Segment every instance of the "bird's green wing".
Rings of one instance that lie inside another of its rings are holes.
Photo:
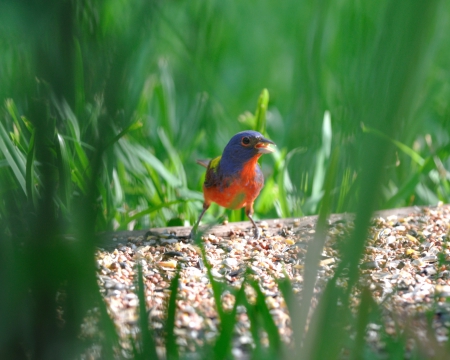
[[[207,169],[206,174],[204,185],[207,187],[216,186],[221,184],[221,175],[219,170],[218,172],[221,156],[218,157],[210,161]]]
[[[221,159],[221,156],[219,156],[210,161],[209,165],[209,169],[213,170],[215,173],[217,170],[218,166]]]

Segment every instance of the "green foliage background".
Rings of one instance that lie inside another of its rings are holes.
[[[92,258],[95,231],[104,230],[193,224],[202,205],[201,185],[204,169],[195,165],[195,159],[218,156],[231,136],[244,129],[264,127],[267,135],[278,144],[277,154],[261,158],[267,184],[254,207],[258,218],[301,216],[307,214],[353,211],[359,216],[347,258],[348,264],[356,264],[363,247],[361,240],[373,209],[449,202],[450,136],[450,46],[450,7],[445,1],[291,1],[148,1],[140,0],[6,1],[0,2],[0,174],[1,278],[7,291],[0,295],[2,321],[0,327],[0,345],[10,351],[9,344],[26,344],[36,357],[45,357],[56,342],[43,340],[41,347],[33,340],[54,333],[71,340],[85,311],[97,301],[93,264],[86,266],[81,274],[73,275],[70,270]],[[56,324],[45,324],[45,319],[52,318],[54,296],[63,281],[73,295],[66,308],[74,310],[63,335]],[[264,124],[258,126],[253,114],[262,89],[267,88],[271,97]],[[47,312],[29,310],[22,323],[13,324],[27,306],[25,295],[30,289]],[[208,211],[205,222],[215,222],[224,211],[216,207]],[[67,244],[60,236],[71,233],[81,242]],[[240,212],[226,212],[230,220],[245,219]],[[62,355],[79,350],[58,347]],[[18,335],[23,328],[30,329],[25,337]],[[357,276],[350,266],[350,280]],[[16,247],[24,243],[27,250]]]

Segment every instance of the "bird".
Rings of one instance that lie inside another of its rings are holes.
[[[191,239],[195,238],[195,233],[204,214],[213,202],[223,207],[230,209],[239,209],[245,207],[245,213],[253,225],[254,229],[254,237],[257,241],[260,237],[260,232],[252,216],[254,211],[253,206],[255,200],[259,194],[264,184],[264,177],[258,162],[261,155],[271,153],[275,150],[271,145],[276,146],[274,142],[266,138],[260,132],[249,130],[236,133],[230,140],[224,149],[222,155],[215,158],[209,161],[199,160],[196,162],[207,168],[205,180],[203,186],[204,200],[203,209],[199,217],[190,234]]]

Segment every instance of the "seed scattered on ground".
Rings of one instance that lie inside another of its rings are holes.
[[[427,208],[402,216],[375,217],[369,230],[364,255],[360,263],[360,285],[370,288],[373,299],[380,305],[383,315],[382,323],[386,332],[394,336],[407,329],[411,337],[427,343],[431,328],[438,343],[443,344],[447,341],[450,324],[450,245],[448,238],[450,227],[450,206]],[[206,268],[203,263],[199,246],[181,241],[175,234],[149,231],[143,236],[130,236],[125,239],[111,235],[111,250],[99,249],[96,254],[98,284],[122,340],[123,351],[131,351],[130,337],[135,337],[138,332],[137,320],[139,302],[136,295],[137,263],[142,266],[145,288],[145,299],[151,325],[155,330],[163,328],[166,317],[166,307],[170,293],[169,286],[178,268],[180,272],[175,328],[178,344],[182,353],[193,353],[206,342],[212,343],[218,335],[220,325]],[[258,224],[265,234],[258,240],[251,238],[252,228],[234,228],[232,223],[227,237],[205,232],[202,238],[212,275],[215,279],[224,283],[231,289],[240,289],[247,268],[258,283],[283,341],[290,345],[293,335],[286,305],[275,280],[289,276],[295,294],[302,294],[304,259],[308,244],[315,236],[314,222],[302,223],[301,218],[289,221],[269,220]],[[339,244],[353,229],[352,219],[339,219],[330,222],[326,243],[319,262],[315,293],[318,298],[340,261]],[[245,307],[238,307],[236,327],[232,353],[238,358],[244,357],[253,342]],[[381,324],[369,323],[366,339],[376,350],[383,351]],[[232,310],[235,299],[230,292],[224,291],[221,300],[224,310]],[[162,331],[155,331],[159,351],[164,352]],[[254,289],[248,286],[246,293],[249,302],[256,300]],[[401,329],[414,319],[415,327]],[[87,337],[94,332],[87,328],[82,330]],[[359,303],[355,294],[354,304]]]

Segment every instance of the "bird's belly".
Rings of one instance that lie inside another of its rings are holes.
[[[231,209],[238,209],[252,203],[260,193],[263,183],[255,182],[247,182],[235,181],[227,187],[216,186],[204,187],[204,194],[206,202],[214,202],[221,206]]]

